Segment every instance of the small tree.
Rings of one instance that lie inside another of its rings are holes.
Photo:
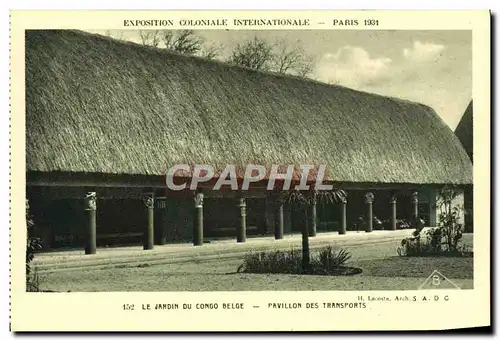
[[[142,30],[138,32],[141,39],[141,43],[144,45],[158,47],[161,41],[160,36],[160,31],[158,30]]]
[[[202,50],[202,46],[204,42],[203,38],[195,34],[194,30],[180,30],[176,31],[168,30],[164,30],[161,35],[162,40],[166,49],[172,50],[183,54],[192,55],[196,55]]]
[[[299,40],[294,45],[282,39],[273,42],[253,36],[253,38],[237,45],[235,47],[227,61],[229,63],[242,66],[253,69],[265,71],[271,71],[283,74],[293,74],[302,77],[306,77],[312,73],[314,62],[312,56],[308,55],[302,47]]]
[[[310,258],[309,235],[309,223],[308,210],[311,204],[312,204],[316,201],[330,203],[339,202],[345,198],[346,198],[346,193],[342,190],[333,190],[329,191],[319,190],[312,188],[306,191],[294,190],[289,190],[284,192],[279,200],[284,204],[288,204],[297,205],[304,214],[305,218],[301,228],[302,242],[302,269],[304,273],[308,273],[310,268]]]
[[[413,236],[402,240],[401,246],[398,250],[398,254],[405,256],[440,255],[440,254],[463,255],[469,254],[458,248],[463,235],[463,224],[460,223],[460,215],[463,209],[460,205],[455,205],[455,200],[461,193],[460,188],[453,186],[445,186],[438,191],[438,198],[436,203],[436,207],[439,211],[437,228],[429,230],[425,232],[426,239],[422,240],[421,229],[417,229],[413,232]]]
[[[438,225],[439,233],[444,239],[444,243],[448,251],[458,251],[458,243],[462,240],[463,224],[460,223],[460,214],[462,213],[463,207],[459,205],[454,204],[456,198],[462,193],[458,187],[449,185],[442,188],[438,191],[438,198],[436,203],[436,207],[439,208]]]
[[[207,59],[215,59],[220,55],[221,49],[221,45],[209,44],[205,44],[205,39],[193,30],[140,30],[139,34],[142,44],[145,45],[168,49],[182,54],[191,55],[195,55]]]
[[[276,41],[273,47],[272,66],[273,71],[285,74],[294,74],[301,77],[306,77],[311,74],[314,68],[314,61],[312,56],[308,55],[298,40],[295,45],[287,43],[285,40],[281,39]]]
[[[270,70],[273,57],[272,51],[273,47],[270,43],[265,40],[254,37],[252,40],[248,40],[241,44],[237,44],[231,55],[228,59],[229,63],[246,67],[257,70]]]
[[[223,46],[219,44],[220,45],[212,44],[204,44],[198,54],[200,57],[211,60],[216,59],[220,56]]]

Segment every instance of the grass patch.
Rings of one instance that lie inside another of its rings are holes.
[[[31,273],[27,275],[26,287],[26,291],[29,292],[55,292],[52,290],[42,289],[46,281],[46,279],[39,274],[38,270],[35,267],[34,270],[29,272]]]
[[[473,289],[473,258],[431,257],[398,257],[394,250],[401,244],[397,239],[383,244],[364,243],[359,245],[349,246],[348,251],[353,255],[344,265],[362,268],[362,273],[355,276],[307,276],[295,274],[268,274],[234,273],[244,260],[243,255],[229,259],[220,259],[212,257],[201,257],[198,249],[189,248],[194,257],[200,257],[200,264],[185,260],[163,264],[153,264],[149,267],[137,267],[137,264],[146,262],[137,262],[128,267],[115,268],[112,263],[103,269],[85,268],[48,273],[42,283],[42,291],[73,292],[111,292],[144,291],[159,292],[170,291],[175,292],[236,291],[310,291],[375,290],[416,290],[435,269],[464,289]],[[472,235],[467,235],[464,241],[468,245],[472,245]],[[302,251],[297,246],[297,252]]]
[[[364,276],[369,276],[386,277],[390,278],[395,277],[404,277],[425,278],[431,274],[434,270],[437,270],[448,278],[459,279],[473,279],[473,257],[467,257],[401,257],[395,256],[390,258],[358,261],[356,265],[362,268]]]
[[[328,275],[352,275],[361,273],[361,269],[345,266],[345,263],[351,258],[351,254],[347,251],[343,249],[336,251],[330,246],[326,246],[316,251],[311,253],[309,269],[304,271],[303,267],[301,250],[294,249],[281,251],[282,250],[255,252],[251,252],[245,255],[243,262],[237,269],[238,273],[293,274]]]
[[[40,288],[41,280],[40,276],[36,268],[27,275],[26,286],[26,291],[29,292],[40,292],[41,290]]]

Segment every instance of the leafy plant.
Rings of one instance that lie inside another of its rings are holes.
[[[449,251],[458,251],[458,245],[462,238],[464,225],[460,223],[460,216],[463,210],[463,207],[459,205],[453,205],[455,200],[461,193],[457,187],[453,186],[445,186],[439,191],[436,206],[440,208],[440,213],[438,217],[438,227],[441,231],[446,247]]]
[[[302,253],[294,249],[283,251],[275,250],[277,251],[254,252],[248,253],[245,257],[243,263],[238,267],[237,272],[254,273],[308,274],[327,275],[342,275],[360,273],[360,269],[346,267],[345,263],[351,258],[351,254],[347,251],[343,249],[336,251],[330,246],[326,246],[311,255],[310,267],[304,272],[302,261]]]
[[[296,251],[294,248],[289,251],[281,251],[251,252],[245,255],[244,261],[238,268],[237,272],[264,273],[286,273],[290,274],[302,272],[302,260],[301,253]]]
[[[421,234],[422,229],[417,228],[413,233],[413,236],[402,240],[401,247],[397,250],[399,255],[404,256],[448,255],[454,255],[461,256],[471,253],[465,248],[459,246],[463,236],[463,224],[459,224],[462,207],[453,204],[455,200],[461,193],[457,187],[451,186],[444,186],[438,193],[438,198],[436,206],[440,209],[437,228],[427,230],[424,235],[424,239]]]
[[[427,254],[429,249],[429,244],[426,240],[422,241],[420,231],[417,230],[412,233],[412,237],[405,238],[401,242],[401,247],[397,249],[398,255],[403,256],[419,256]]]
[[[442,230],[438,228],[436,229],[432,229],[427,231],[426,233],[428,240],[430,244],[429,246],[433,252],[437,254],[441,253],[442,249]]]
[[[345,265],[345,264],[351,257],[350,253],[344,249],[340,249],[338,252],[333,249],[332,246],[326,246],[319,251],[315,259],[315,263],[313,267],[327,269],[337,268]]]
[[[308,221],[309,223],[308,210],[309,206],[315,202],[326,202],[331,203],[338,202],[346,198],[347,194],[342,190],[333,190],[329,191],[321,190],[317,190],[312,187],[308,191],[292,190],[285,191],[281,196],[279,200],[285,204],[295,204],[304,212],[305,218],[301,231],[302,237],[302,272],[308,272],[310,267],[309,231]]]
[[[26,277],[27,283],[33,279],[30,277],[31,271],[31,263],[33,260],[36,252],[42,249],[41,239],[37,237],[33,236],[34,230],[34,222],[30,213],[30,208],[28,200],[26,200],[26,214],[27,236],[26,259]]]

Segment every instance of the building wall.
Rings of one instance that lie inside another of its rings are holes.
[[[435,227],[440,224],[439,215],[444,211],[444,207],[442,204],[442,200],[439,194],[439,187],[429,187],[420,193],[419,198],[419,207],[422,213],[424,208],[428,209],[429,215],[422,218],[426,221],[425,226]],[[466,191],[464,195],[464,190],[462,189],[460,194],[452,201],[452,207],[457,207],[460,209],[459,214],[459,224],[465,224],[466,230],[470,230],[467,223],[465,214],[468,207],[466,198],[467,194]]]
[[[473,192],[473,186],[471,186],[464,189],[464,210],[465,228],[466,232],[470,232],[469,233],[474,231],[474,222],[473,207],[474,203]]]
[[[166,229],[166,238],[167,242],[191,241],[193,236],[193,228],[195,213],[194,203],[192,198],[188,197],[180,197],[167,198]],[[205,210],[203,214],[206,214]]]
[[[269,197],[267,197],[263,200],[265,200],[265,212],[263,212],[265,216],[265,229],[266,233],[271,233],[273,232],[275,228],[275,224],[277,223],[277,214],[276,216],[277,205],[276,201]],[[284,213],[285,215],[285,210]]]
[[[445,212],[445,208],[440,197],[438,188],[429,188],[429,205],[431,214],[430,215],[430,219],[429,226],[434,227],[439,226],[440,222],[440,214]],[[466,219],[466,212],[470,204],[466,198],[468,199],[468,192],[461,188],[459,195],[452,200],[451,206],[459,208],[459,215],[458,222],[463,225],[465,225],[465,232],[471,232],[470,222],[469,219]],[[472,217],[472,215],[468,213],[467,218]]]

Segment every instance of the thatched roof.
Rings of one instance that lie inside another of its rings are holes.
[[[471,183],[472,165],[458,139],[430,107],[415,103],[361,92],[342,87],[294,77],[271,74],[173,53],[162,49],[151,48],[77,31],[46,30],[26,32],[26,59],[27,171],[85,172],[115,174],[161,175],[175,163],[210,164],[219,170],[231,163],[242,166],[252,163],[268,166],[272,164],[326,164],[328,169],[327,180],[349,182],[419,183]]]
[[[468,106],[459,123],[455,130],[456,137],[458,137],[471,160],[473,159],[473,102],[471,101]]]

